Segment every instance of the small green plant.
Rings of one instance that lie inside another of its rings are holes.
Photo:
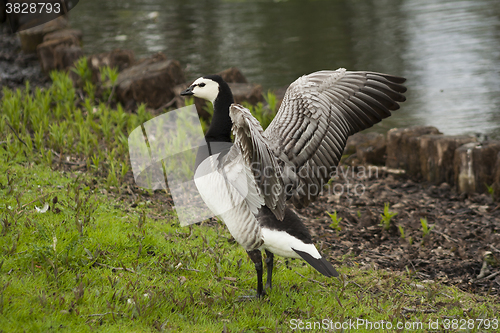
[[[277,102],[276,97],[272,92],[268,92],[265,99],[268,104],[266,108],[262,102],[257,103],[256,105],[252,105],[244,101],[242,105],[249,109],[252,114],[260,123],[263,129],[265,130],[273,120],[277,110],[276,111]]]
[[[91,159],[93,163],[92,167],[96,170],[96,173],[99,169],[100,159],[100,154],[97,154],[96,156],[95,152],[92,157],[91,158]]]
[[[389,210],[390,206],[390,204],[389,203],[385,203],[384,206],[384,212],[385,213],[381,214],[381,220],[380,224],[383,228],[384,230],[388,230],[390,229],[391,219],[399,213],[395,212]]]
[[[111,102],[115,90],[116,82],[118,78],[118,69],[116,68],[110,68],[109,66],[105,66],[100,68],[100,72],[101,84],[105,87],[102,98],[105,100],[107,100],[108,104]]]
[[[429,226],[427,219],[428,218],[420,218],[420,220],[422,227],[423,234],[422,235],[423,240],[431,231],[434,227],[434,225]]]
[[[275,114],[277,110],[277,99],[276,94],[270,91],[269,90],[265,96],[264,94],[264,98],[268,105],[269,109],[273,115],[274,114]]]
[[[487,189],[487,191],[493,201],[495,201],[495,190],[492,184],[490,187],[489,185],[485,184],[485,185]]]
[[[86,81],[87,82],[91,81],[92,77],[92,73],[89,67],[88,66],[88,62],[86,57],[82,57],[77,61],[75,63],[75,68],[72,68],[72,71],[78,75],[82,81],[82,82],[84,86]]]
[[[407,238],[405,236],[405,232],[403,226],[399,225],[398,224],[398,228],[400,232],[400,237],[403,239]]]
[[[337,214],[336,209],[333,214],[332,214],[327,211],[326,212],[330,217],[332,221],[332,222],[330,225],[331,228],[336,230],[338,231],[336,232],[341,231],[341,226],[338,224],[340,223],[342,219],[341,217],[337,217]]]

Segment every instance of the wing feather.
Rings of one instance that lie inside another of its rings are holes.
[[[402,84],[406,80],[400,77],[374,72],[349,72],[342,68],[335,71],[322,71],[303,76],[291,84],[287,90],[277,115],[263,134],[264,139],[277,158],[290,170],[296,174],[286,178],[298,180],[293,184],[283,183],[287,189],[291,187],[292,191],[289,196],[297,207],[302,207],[317,197],[320,193],[310,193],[310,188],[315,187],[321,189],[329,179],[329,171],[336,167],[342,155],[348,136],[372,126],[391,115],[391,111],[399,109],[399,102],[406,101],[403,93],[407,90]],[[287,160],[282,160],[285,155]]]
[[[234,146],[238,147],[241,152],[246,165],[251,168],[253,175],[261,194],[264,198],[265,205],[272,211],[280,221],[284,218],[285,201],[286,200],[282,176],[282,169],[278,162],[277,158],[270,148],[267,141],[263,136],[263,130],[260,124],[251,114],[249,110],[237,104],[233,104],[230,108],[230,114],[233,124],[232,130],[234,135]]]

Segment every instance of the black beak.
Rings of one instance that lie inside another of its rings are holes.
[[[179,94],[182,96],[189,96],[194,94],[193,90],[194,88],[193,84],[192,86],[188,87],[188,88]]]

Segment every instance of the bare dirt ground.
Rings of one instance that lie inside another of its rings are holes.
[[[487,194],[475,194],[470,196],[457,194],[454,188],[445,183],[438,186],[415,182],[404,176],[389,174],[379,167],[378,174],[367,178],[366,168],[362,167],[364,171],[359,173],[360,168],[355,167],[351,172],[332,183],[329,192],[305,208],[297,211],[306,219],[306,223],[324,252],[331,248],[330,259],[343,257],[347,259],[338,264],[356,264],[388,269],[395,271],[410,271],[423,280],[433,280],[456,286],[463,290],[474,293],[499,295],[500,283],[500,203]],[[398,213],[391,221],[390,229],[385,230],[380,224],[385,202],[390,204],[390,210]],[[335,209],[342,219],[339,224],[342,229],[338,232],[331,227],[332,220],[326,211],[333,213]],[[435,227],[424,239],[420,218],[427,218],[428,224]],[[404,235],[403,239],[399,226],[403,227]],[[346,195],[348,186],[352,190]],[[340,194],[342,187],[345,193]]]

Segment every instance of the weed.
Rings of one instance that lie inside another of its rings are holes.
[[[381,220],[380,224],[383,228],[385,231],[389,230],[391,225],[391,219],[399,213],[395,212],[389,210],[390,206],[390,204],[389,203],[385,203],[384,206],[384,211],[382,215],[381,213]]]
[[[341,217],[337,217],[337,214],[336,209],[333,214],[332,214],[327,211],[326,212],[330,217],[332,221],[332,222],[330,225],[330,227],[338,232],[341,231],[341,226],[338,224],[340,223],[342,219]]]
[[[399,225],[398,224],[398,228],[400,233],[400,237],[403,239],[405,239],[406,238],[405,233],[403,226]]]
[[[428,234],[429,236],[429,234],[435,226],[436,225],[429,225],[427,219],[428,218],[420,218],[420,220],[422,227],[422,235],[423,241]]]
[[[493,201],[495,201],[495,190],[493,185],[490,186],[485,183],[485,185],[487,189],[487,191]]]
[[[79,76],[82,81],[82,85],[85,85],[86,82],[90,82],[92,78],[92,73],[89,67],[88,66],[88,61],[86,57],[82,57],[75,62],[75,67],[71,69],[71,70]]]

